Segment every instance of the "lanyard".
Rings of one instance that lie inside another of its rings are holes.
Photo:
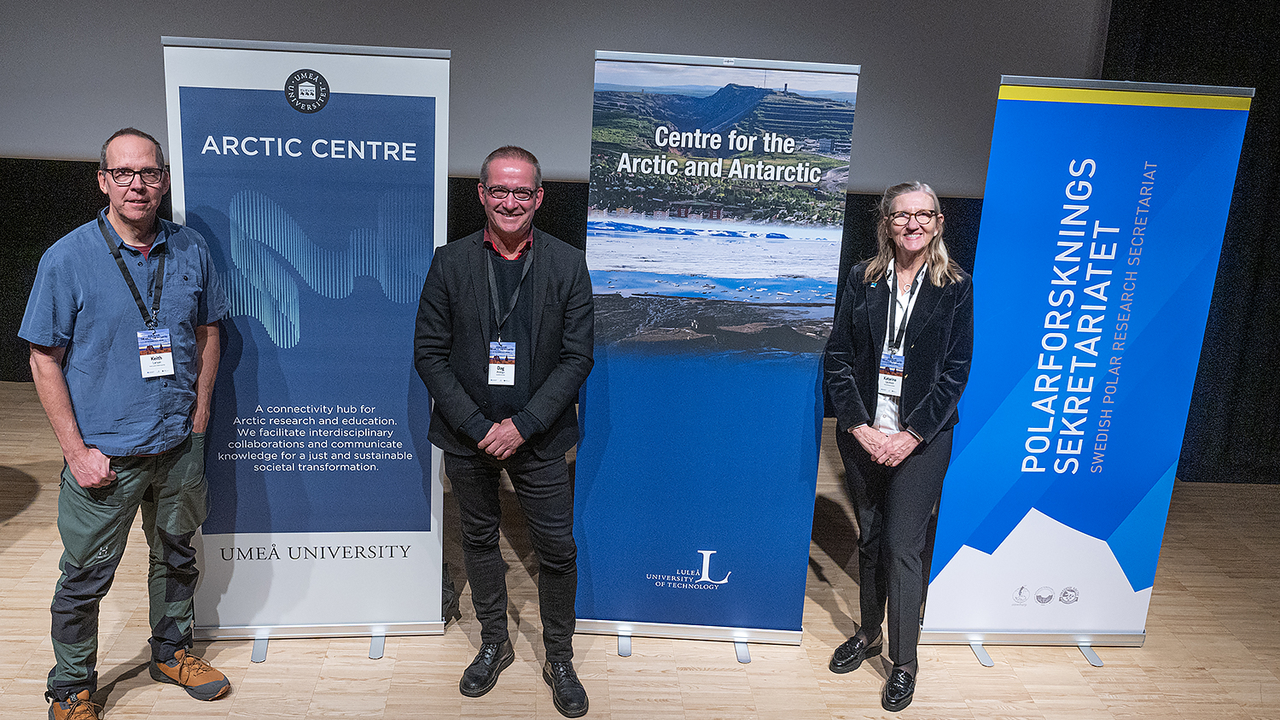
[[[520,280],[517,285],[506,308],[506,312],[499,317],[500,308],[497,284],[492,253],[485,251],[488,262],[488,278],[499,341],[501,341],[501,329],[514,310],[524,280],[530,271],[532,248],[530,247],[525,252],[523,267]]]
[[[918,291],[922,275],[926,267],[922,265],[909,291],[903,323],[895,331],[896,317],[896,309],[898,302],[898,295],[896,281],[898,273],[895,267],[894,275],[890,278],[889,287],[891,294],[889,312],[889,353],[897,354],[902,345],[915,293]]]
[[[107,230],[106,224],[101,215],[97,218],[100,231],[123,276],[126,283],[132,294],[148,329],[154,330],[158,323],[158,311],[163,286],[166,252],[161,253],[159,259],[153,299],[153,305],[149,315],[138,289],[127,268],[124,260],[116,244],[112,242]]]

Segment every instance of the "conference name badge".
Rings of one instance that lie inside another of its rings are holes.
[[[515,382],[515,352],[516,344],[512,342],[490,342],[488,381],[490,385],[498,385],[513,386]]]
[[[887,351],[882,353],[879,369],[879,376],[878,393],[894,397],[901,397],[901,386],[904,373],[904,356]]]
[[[170,334],[166,327],[156,329],[137,332],[142,377],[148,378],[174,375],[174,367]]]

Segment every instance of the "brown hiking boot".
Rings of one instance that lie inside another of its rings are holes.
[[[231,687],[225,676],[202,659],[183,650],[178,650],[174,658],[166,663],[154,662],[150,664],[150,676],[157,681],[182,686],[192,698],[208,701],[216,699],[226,694]]]
[[[65,700],[52,702],[49,709],[49,720],[99,720],[98,711],[100,707],[90,702],[90,690],[83,690],[78,693],[69,697]]]

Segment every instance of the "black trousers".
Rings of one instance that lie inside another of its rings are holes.
[[[547,660],[555,662],[572,660],[572,637],[575,627],[575,604],[577,584],[576,545],[573,536],[573,493],[564,456],[551,460],[542,460],[524,449],[501,461],[485,454],[466,456],[444,453],[444,464],[460,509],[463,551],[475,610],[484,643],[499,643],[508,639],[506,569],[499,545],[500,502],[499,497],[499,471],[506,469],[526,519],[530,540],[540,560],[538,583],[539,605]]]
[[[939,432],[931,442],[921,445],[895,469],[876,463],[850,433],[837,433],[837,444],[846,470],[845,481],[855,508],[859,530],[858,550],[861,624],[869,638],[875,636],[887,614],[889,657],[896,666],[916,661],[920,611],[923,600],[923,554],[932,512],[939,499],[952,448],[952,429]]]

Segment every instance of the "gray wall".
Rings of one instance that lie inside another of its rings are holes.
[[[850,192],[876,192],[898,180],[921,177],[947,196],[981,197],[1000,74],[1100,78],[1110,0],[956,2],[947,0],[763,2],[756,0],[540,3],[533,0],[327,2],[322,0],[248,0],[196,2],[80,0],[35,4],[0,1],[0,157],[95,160],[101,140],[118,126],[135,125],[166,141],[161,35],[430,48],[452,51],[449,174],[474,178],[483,155],[498,144],[519,143],[539,154],[549,180],[586,181],[595,49],[860,64],[863,69],[855,125]]]

